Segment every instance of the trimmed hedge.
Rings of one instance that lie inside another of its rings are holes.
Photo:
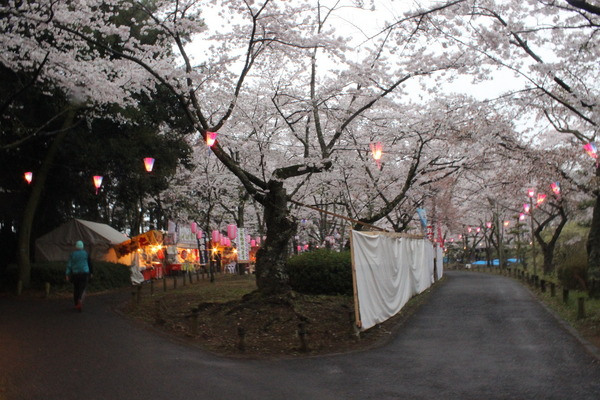
[[[308,252],[290,258],[286,266],[287,272],[290,278],[290,283],[293,290],[301,293],[310,294],[333,295],[353,295],[351,259],[350,251],[340,252],[336,252],[324,249],[314,251]]]
[[[88,286],[88,290],[93,292],[98,291],[114,289],[131,285],[130,276],[130,270],[128,266],[121,264],[99,261],[93,261],[94,273],[93,277]],[[46,282],[50,283],[54,290],[70,289],[70,283],[65,281],[66,262],[47,262],[43,263],[33,263],[31,267],[31,288],[42,290]],[[18,275],[18,269],[16,265],[10,265],[6,270],[1,280],[3,290],[13,290],[17,287]]]

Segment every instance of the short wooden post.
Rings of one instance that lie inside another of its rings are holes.
[[[582,319],[586,317],[585,312],[585,298],[583,297],[579,297],[578,300],[578,312],[577,317],[578,319]]]
[[[308,351],[308,347],[306,339],[306,332],[305,323],[301,321],[298,325],[298,335],[300,339],[301,344],[300,351],[302,352],[306,352]]]
[[[199,309],[196,307],[191,309],[192,314],[191,315],[191,334],[195,336],[198,332],[198,331]]]
[[[555,297],[556,295],[556,284],[553,282],[551,282],[550,285],[551,293],[551,297]]]
[[[568,303],[569,297],[569,290],[567,288],[563,288],[563,303]]]
[[[238,326],[237,328],[238,338],[238,342],[237,347],[239,351],[244,352],[245,350],[245,337],[246,333],[244,328],[242,326]]]
[[[543,278],[540,282],[541,292],[544,293],[546,292],[546,282]]]
[[[142,286],[141,284],[139,285],[137,285],[136,296],[136,300],[137,304],[140,304],[141,300]]]

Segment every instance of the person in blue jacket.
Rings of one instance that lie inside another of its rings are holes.
[[[76,249],[71,253],[67,263],[66,276],[66,280],[72,282],[74,287],[74,296],[75,310],[82,312],[82,304],[88,280],[93,276],[93,269],[87,252],[84,248],[84,244],[81,240],[76,242]]]

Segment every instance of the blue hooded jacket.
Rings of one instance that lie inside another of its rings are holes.
[[[88,259],[88,254],[84,249],[79,249],[72,252],[67,263],[66,275],[69,276],[73,274],[88,274],[92,273],[91,266]]]

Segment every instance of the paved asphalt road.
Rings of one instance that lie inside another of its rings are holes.
[[[119,296],[89,296],[83,314],[74,313],[67,300],[0,299],[0,400],[42,399],[47,400],[227,399],[262,400],[379,399],[600,399],[600,362],[532,297],[526,288],[509,278],[469,272],[448,272],[446,282],[436,288],[428,300],[405,324],[388,344],[378,349],[351,354],[304,359],[268,361],[221,358],[155,334],[132,323],[111,310]]]

